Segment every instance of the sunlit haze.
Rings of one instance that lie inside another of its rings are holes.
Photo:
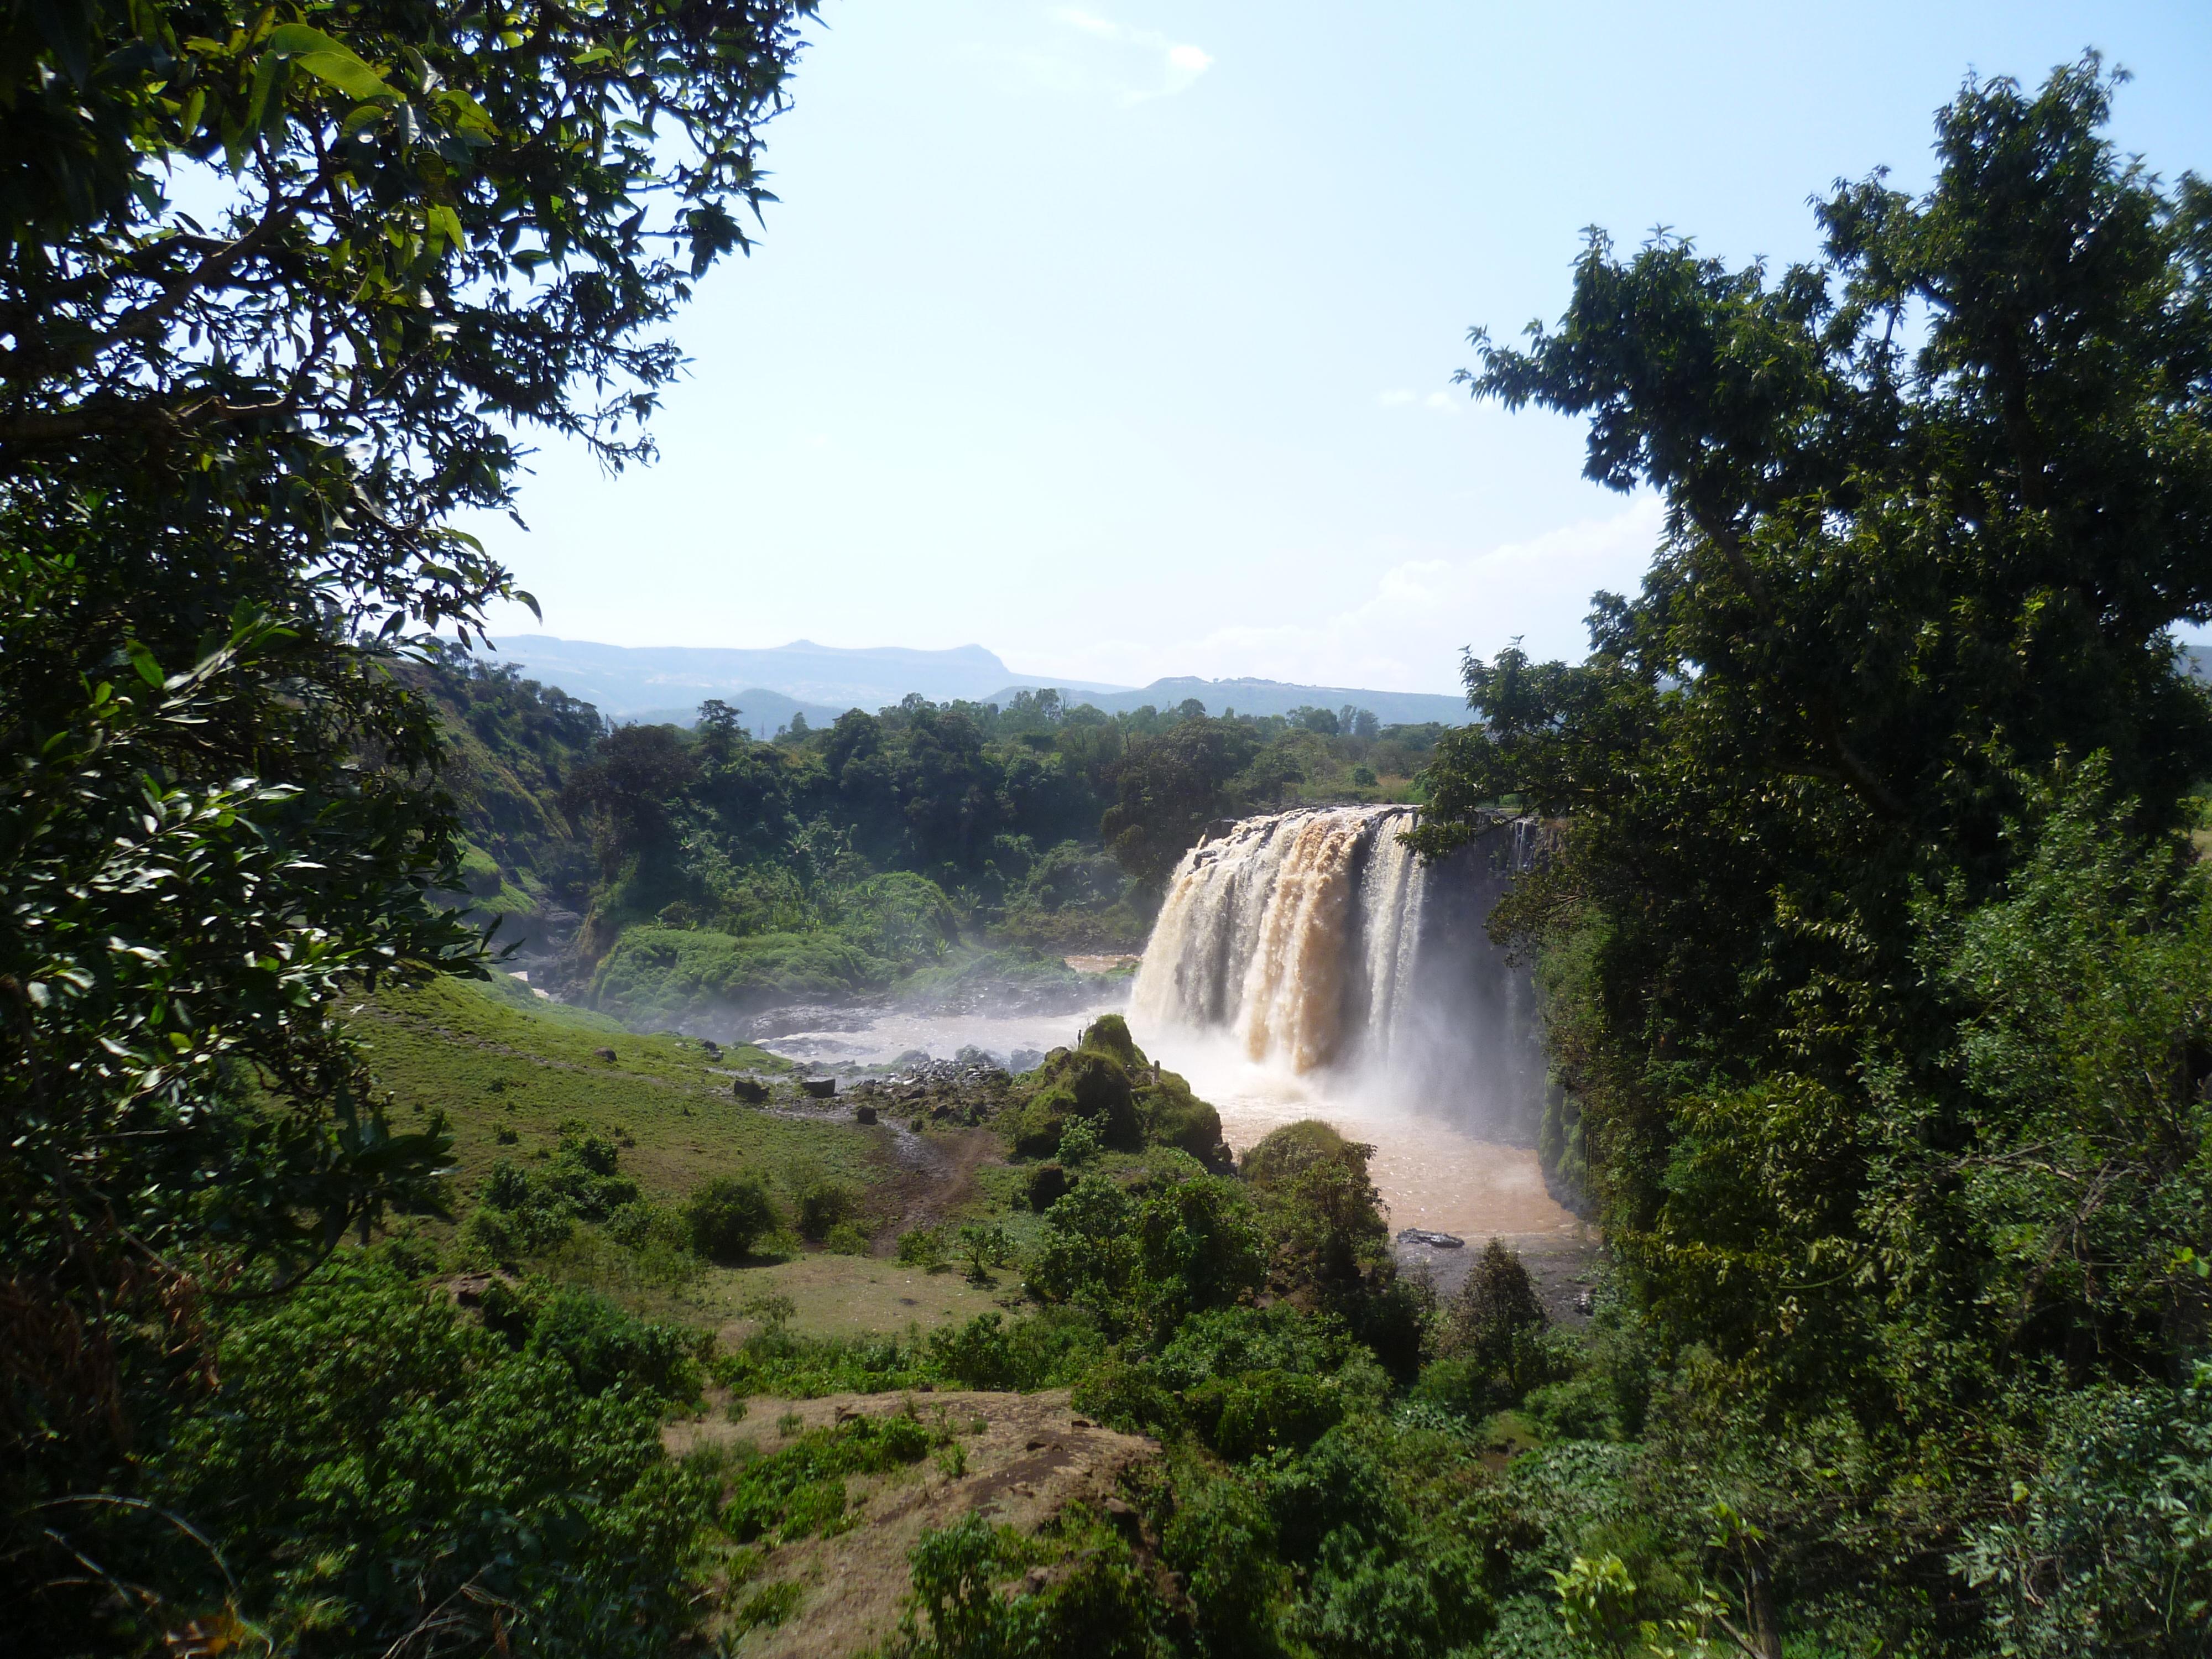
[[[1589,6],[1036,3],[830,0],[767,155],[775,191],[752,257],[716,270],[677,327],[693,368],[659,417],[660,464],[615,479],[562,448],[545,450],[520,504],[529,535],[499,520],[475,526],[544,603],[544,622],[505,611],[500,628],[629,645],[988,647],[1023,672],[1139,684],[1166,674],[1246,675],[1391,690],[1451,691],[1462,646],[1578,654],[1591,590],[1635,586],[1657,531],[1656,508],[1583,481],[1579,428],[1555,416],[1474,405],[1449,384],[1474,323],[1505,334],[1560,311],[1584,225],[1631,243],[1664,223],[1729,259],[1804,258],[1814,246],[1808,197],[1882,165],[1913,189],[1930,175],[1931,116],[1970,70],[2033,82],[2091,45],[2132,71],[2112,131],[2164,175],[2212,168],[2212,18],[2202,3]]]

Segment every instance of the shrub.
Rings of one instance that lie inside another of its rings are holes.
[[[1430,1550],[1406,1558],[1346,1535],[1332,1540],[1322,1567],[1287,1623],[1318,1659],[1428,1659],[1428,1656],[1462,1650],[1491,1630],[1496,1615],[1483,1586],[1480,1558],[1463,1547]]]
[[[1179,1502],[1163,1534],[1163,1552],[1169,1564],[1185,1577],[1198,1632],[1207,1653],[1264,1655],[1280,1652],[1277,1619],[1291,1596],[1291,1574],[1276,1555],[1277,1533],[1265,1501],[1251,1481],[1233,1474],[1194,1484],[1178,1494]]]
[[[830,1253],[865,1257],[872,1252],[872,1242],[868,1235],[850,1221],[841,1221],[829,1230],[822,1241]]]
[[[1066,1385],[1076,1379],[1097,1356],[1103,1345],[1094,1323],[1073,1310],[1047,1310],[1009,1325],[998,1313],[980,1314],[960,1328],[933,1332],[927,1344],[931,1364],[944,1377],[973,1389],[1026,1391]]]
[[[900,1234],[896,1247],[896,1260],[902,1265],[933,1269],[944,1265],[946,1251],[941,1230],[932,1227],[918,1227]]]
[[[283,1653],[382,1652],[416,1642],[431,1618],[445,1619],[447,1639],[471,1650],[607,1655],[661,1654],[697,1617],[691,1588],[701,1529],[712,1514],[712,1485],[702,1474],[668,1462],[659,1440],[662,1402],[642,1394],[589,1393],[565,1358],[544,1350],[519,1352],[375,1261],[340,1256],[283,1300],[228,1310],[220,1332],[219,1386],[213,1408],[179,1423],[173,1439],[147,1455],[139,1491],[150,1502],[206,1525],[234,1585],[218,1577],[207,1553],[179,1553],[162,1588],[176,1629],[196,1617],[219,1629],[232,1607]]]
[[[794,1206],[794,1218],[801,1237],[814,1243],[824,1240],[832,1229],[848,1219],[858,1205],[859,1194],[855,1187],[829,1174],[816,1162],[803,1159],[795,1161],[787,1169],[785,1181]]]
[[[1249,1184],[1263,1189],[1284,1185],[1315,1163],[1338,1159],[1356,1148],[1331,1125],[1319,1120],[1307,1118],[1274,1129],[1246,1152],[1238,1171]],[[1364,1157],[1368,1149],[1357,1148]]]
[[[1180,1425],[1182,1414],[1175,1395],[1150,1366],[1112,1358],[1095,1364],[1075,1382],[1071,1404],[1109,1427],[1129,1433],[1163,1433]]]
[[[782,1223],[766,1182],[757,1174],[746,1173],[714,1178],[694,1192],[684,1205],[693,1249],[711,1259],[733,1261],[743,1258],[760,1237],[775,1231]]]
[[[1058,1137],[1057,1157],[1063,1164],[1079,1165],[1096,1157],[1103,1150],[1104,1139],[1099,1119],[1077,1115],[1067,1119]]]
[[[1522,1333],[1542,1328],[1548,1319],[1518,1254],[1494,1237],[1473,1265],[1467,1282],[1445,1307],[1437,1339],[1438,1352],[1450,1358],[1466,1357],[1487,1373],[1504,1374],[1511,1369],[1516,1337]]]
[[[620,1206],[608,1216],[605,1225],[607,1234],[617,1243],[635,1251],[656,1245],[684,1245],[690,1243],[690,1230],[684,1216],[659,1206],[641,1201]]]
[[[989,1268],[1010,1262],[1013,1254],[1012,1242],[1002,1226],[992,1224],[963,1224],[957,1232],[957,1247],[968,1264],[968,1276],[971,1282],[986,1285],[989,1283]]]
[[[698,1394],[700,1378],[694,1338],[676,1328],[639,1320],[595,1292],[565,1287],[550,1294],[537,1310],[524,1351],[529,1355],[556,1358],[568,1365],[582,1391],[600,1393],[623,1382],[670,1399],[692,1399]]]
[[[910,1553],[915,1604],[902,1631],[900,1646],[909,1659],[1147,1659],[1160,1649],[1155,1635],[1165,1609],[1123,1540],[1104,1528],[1087,1528],[1078,1540],[1024,1540],[1011,1528],[994,1528],[973,1514],[950,1528],[927,1533]],[[1042,1586],[1010,1597],[999,1594],[999,1584],[1031,1565],[1065,1561],[1068,1571],[1046,1578]]]
[[[710,930],[639,925],[625,929],[593,976],[591,1006],[635,1018],[672,1019],[688,1013],[758,1005],[780,997],[824,997],[885,986],[892,977],[893,965],[834,931],[759,933],[741,938]]]
[[[1226,1458],[1239,1462],[1273,1451],[1306,1449],[1344,1418],[1342,1395],[1331,1380],[1271,1370],[1229,1379],[1217,1378],[1185,1395],[1185,1412],[1213,1448]]]
[[[2212,1364],[2198,1362],[2186,1387],[2106,1385],[2066,1401],[2056,1410],[2043,1459],[2011,1511],[1981,1522],[1971,1531],[1957,1565],[1969,1581],[1992,1600],[2004,1650],[2045,1659],[2094,1651],[2200,1653],[2212,1608],[2212,1541],[2204,1518],[2212,1513]]]
[[[950,1437],[933,1431],[909,1413],[878,1418],[865,1417],[803,1434],[789,1447],[749,1464],[739,1475],[720,1518],[724,1529],[742,1543],[770,1536],[779,1542],[814,1535],[833,1527],[844,1512],[846,1478],[917,1463]]]
[[[1620,1433],[1613,1387],[1607,1378],[1587,1376],[1536,1388],[1528,1393],[1522,1409],[1541,1437],[1547,1441],[1615,1439]]]

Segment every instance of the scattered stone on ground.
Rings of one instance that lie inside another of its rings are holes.
[[[940,1061],[915,1052],[902,1055],[891,1072],[857,1080],[847,1091],[848,1097],[918,1126],[974,1127],[987,1123],[1010,1103],[1014,1094],[1012,1075],[979,1050],[963,1048],[961,1058]]]

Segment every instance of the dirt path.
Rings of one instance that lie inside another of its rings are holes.
[[[893,1119],[884,1121],[896,1173],[872,1187],[866,1199],[869,1214],[887,1224],[878,1234],[878,1254],[886,1254],[896,1248],[896,1233],[915,1227],[939,1225],[960,1214],[982,1196],[975,1172],[985,1164],[1004,1162],[1006,1145],[997,1130],[987,1128],[919,1132]]]
[[[1027,1533],[1072,1503],[1107,1507],[1125,1470],[1158,1454],[1158,1443],[1099,1427],[1072,1412],[1066,1390],[1030,1395],[957,1391],[874,1395],[839,1395],[799,1402],[755,1396],[742,1422],[678,1422],[664,1431],[664,1442],[676,1455],[714,1443],[750,1441],[763,1453],[773,1453],[793,1435],[859,1416],[884,1416],[908,1409],[957,1433],[966,1467],[957,1475],[932,1462],[887,1475],[853,1479],[848,1500],[860,1523],[836,1537],[803,1540],[771,1551],[760,1577],[737,1595],[739,1604],[765,1587],[788,1583],[801,1586],[799,1604],[777,1628],[753,1630],[734,1650],[746,1659],[835,1659],[880,1644],[895,1632],[910,1583],[908,1554],[926,1529],[943,1528],[975,1511]]]

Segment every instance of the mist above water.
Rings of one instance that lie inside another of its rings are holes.
[[[1310,1092],[1349,1105],[1361,1103],[1427,1117],[1489,1139],[1531,1144],[1540,1116],[1543,1074],[1528,976],[1489,939],[1482,924],[1522,855],[1525,833],[1504,823],[1440,864],[1425,866],[1399,837],[1416,822],[1413,807],[1310,808],[1243,820],[1194,847],[1177,866],[1136,980],[1130,1018],[1144,1031],[1227,1036],[1235,1052],[1261,1071],[1305,1081]]]
[[[1528,979],[1484,933],[1488,911],[1527,855],[1527,827],[1503,823],[1439,865],[1424,866],[1397,836],[1414,823],[1413,808],[1390,806],[1297,810],[1228,824],[1187,854],[1175,873],[1131,993],[1079,1012],[1047,1014],[872,1010],[821,1030],[787,1031],[765,1045],[797,1060],[884,1066],[915,1049],[943,1060],[973,1047],[1007,1060],[1071,1043],[1092,1017],[1125,1007],[1136,1042],[1220,1111],[1226,1139],[1241,1153],[1283,1123],[1318,1116],[1376,1149],[1370,1167],[1395,1227],[1428,1227],[1473,1237],[1562,1232],[1577,1224],[1547,1194],[1532,1147],[1540,1112],[1543,1067]]]

